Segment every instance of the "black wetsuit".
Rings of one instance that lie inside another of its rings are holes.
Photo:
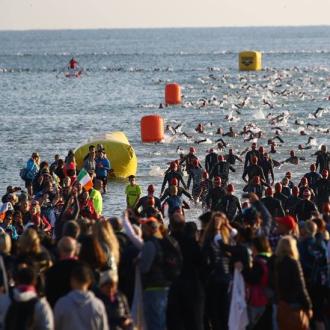
[[[316,184],[315,186],[316,198],[317,205],[320,211],[322,211],[322,207],[324,203],[329,201],[330,195],[330,181],[329,179],[321,178]]]
[[[216,206],[216,210],[225,213],[230,221],[231,221],[238,215],[242,213],[242,211],[239,199],[236,196],[232,195],[225,195]]]
[[[316,213],[317,211],[316,205],[311,201],[309,200],[301,200],[296,206],[295,214],[297,217],[299,222],[300,221],[305,221],[310,219],[313,213]]]
[[[286,195],[281,192],[275,192],[273,197],[280,201],[283,208],[285,211],[286,207],[287,199],[288,199]]]
[[[229,171],[235,172],[235,169],[226,161],[220,161],[215,165],[210,174],[210,177],[211,179],[217,176],[221,177],[222,181],[222,185],[224,185],[228,182],[229,176]]]
[[[281,201],[273,197],[269,196],[262,198],[261,201],[265,206],[273,217],[280,217],[285,215],[285,212],[282,206]]]
[[[259,176],[261,180],[262,181],[266,182],[263,170],[259,165],[252,164],[252,165],[247,166],[244,170],[242,177],[242,178],[244,181],[247,175],[248,177],[248,181],[251,182],[251,181],[254,177]]]
[[[226,194],[225,190],[221,187],[212,187],[212,188],[209,192],[206,198],[207,205],[212,211],[216,210],[217,203],[218,204],[221,200],[222,198],[226,196]]]
[[[286,203],[286,211],[291,215],[295,215],[295,211],[298,203],[299,203],[303,200],[297,196],[291,195],[288,199]]]
[[[267,183],[270,184],[269,175],[271,175],[272,180],[274,180],[273,163],[273,161],[269,159],[268,160],[264,158],[257,164],[262,168],[262,169]]]
[[[243,189],[244,192],[249,193],[255,193],[261,200],[264,190],[264,188],[262,184],[260,184],[256,185],[251,183],[252,184],[247,184]]]
[[[322,173],[323,169],[328,169],[326,170],[330,171],[330,153],[328,152],[320,152],[317,156],[316,163],[316,167],[318,168],[320,173]]]
[[[247,152],[245,158],[244,169],[249,165],[252,163],[252,158],[255,156],[259,158],[260,155],[258,150],[251,150]]]
[[[186,187],[186,185],[181,174],[179,172],[170,170],[172,171],[167,172],[164,177],[161,189],[161,194],[164,191],[166,184],[170,185],[171,180],[175,178],[176,180],[177,178],[178,182],[179,184],[181,182],[185,189]]]
[[[209,174],[213,168],[218,161],[217,154],[214,152],[212,152],[207,155],[206,154],[205,161],[205,169]]]

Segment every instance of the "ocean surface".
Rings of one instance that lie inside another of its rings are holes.
[[[137,179],[145,194],[148,183],[155,183],[159,194],[162,175],[168,162],[178,158],[177,146],[187,153],[190,145],[195,145],[199,157],[203,160],[209,148],[216,146],[216,129],[221,126],[226,133],[231,125],[238,133],[247,123],[252,123],[264,131],[264,136],[257,142],[266,146],[268,138],[274,136],[269,119],[284,112],[286,119],[277,125],[281,127],[284,143],[272,157],[279,161],[286,159],[290,150],[307,143],[308,136],[300,136],[301,129],[314,138],[311,143],[313,149],[299,152],[298,156],[307,158],[298,165],[284,165],[276,171],[276,178],[281,179],[286,171],[292,169],[295,181],[308,171],[314,153],[322,143],[329,143],[329,134],[324,131],[330,127],[330,100],[330,27],[290,27],[270,28],[140,29],[51,31],[0,32],[0,109],[1,117],[0,140],[1,147],[0,168],[0,190],[3,194],[8,184],[24,186],[18,174],[33,151],[39,151],[42,159],[51,162],[57,152],[64,158],[70,148],[75,148],[89,138],[106,132],[123,131],[134,148],[139,160]],[[167,135],[163,144],[142,144],[140,134],[140,117],[149,114],[161,114],[167,124],[177,125],[182,122],[181,132],[185,132],[193,138]],[[104,197],[104,215],[119,215],[125,207],[125,181],[110,182],[108,193]],[[260,50],[263,55],[263,70],[259,72],[238,72],[238,53],[243,50]],[[181,84],[185,102],[181,105],[158,110],[160,103],[164,102],[164,89],[167,82],[176,82]],[[62,71],[71,57],[75,56],[86,73],[78,79],[66,79]],[[237,152],[244,150],[251,142],[244,142],[242,137],[232,138],[224,137],[225,141]],[[242,185],[241,178],[242,166],[238,164],[236,173],[232,174],[230,181],[234,182],[240,196]],[[201,209],[197,204],[187,213],[190,220],[195,220]],[[203,136],[193,131],[199,122],[206,125],[206,132]],[[315,118],[311,115],[319,106],[325,109],[321,117]],[[247,96],[248,98],[239,115],[234,110]],[[206,137],[207,142],[198,145],[193,142]],[[319,126],[306,128],[308,122]],[[206,106],[202,106],[204,97],[207,101]]]

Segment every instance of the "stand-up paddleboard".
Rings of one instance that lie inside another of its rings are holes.
[[[81,76],[82,72],[82,70],[77,70],[79,71],[68,71],[64,72],[64,76],[68,78],[79,78]]]

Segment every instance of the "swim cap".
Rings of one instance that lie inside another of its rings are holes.
[[[214,182],[221,183],[222,179],[221,181],[221,177],[217,176],[214,178]]]
[[[299,188],[296,186],[295,185],[292,189],[292,193],[294,196],[298,196],[299,194]]]
[[[174,185],[177,186],[178,184],[178,180],[176,178],[172,178],[170,182],[170,185]]]
[[[154,185],[150,184],[147,189],[148,192],[154,192],[155,190]]]
[[[170,169],[173,170],[177,167],[177,163],[174,161],[173,160],[170,164]]]
[[[282,190],[282,184],[279,182],[278,181],[275,185],[275,191],[277,192],[281,192]]]
[[[273,194],[272,188],[271,187],[267,187],[266,192],[265,190],[265,195],[268,196],[272,196]]]
[[[228,184],[227,188],[227,192],[234,192],[234,185],[232,184]]]

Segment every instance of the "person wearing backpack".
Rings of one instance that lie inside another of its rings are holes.
[[[244,278],[247,285],[247,297],[249,320],[249,329],[259,330],[266,329],[272,329],[272,300],[273,292],[270,286],[270,268],[269,266],[271,254],[271,246],[266,236],[258,236],[252,239],[252,246],[253,262],[252,267],[244,271]]]
[[[21,265],[16,274],[15,279],[16,284],[13,293],[12,300],[5,317],[4,325],[4,329],[12,330],[31,329],[54,330],[54,321],[53,314],[49,305],[45,298],[38,298],[36,290],[37,275],[33,268]]]
[[[140,268],[142,276],[143,294],[144,314],[148,330],[166,330],[166,313],[168,297],[168,291],[173,279],[179,275],[180,270],[178,259],[174,252],[175,248],[175,243],[171,240],[163,236],[160,230],[160,225],[156,218],[152,217],[140,221],[145,241],[141,251]]]
[[[31,157],[27,162],[27,163],[26,167],[21,170],[20,173],[21,178],[25,181],[25,187],[27,188],[29,196],[33,196],[33,186],[32,184],[35,177],[39,171],[40,157],[38,153],[34,152]]]

